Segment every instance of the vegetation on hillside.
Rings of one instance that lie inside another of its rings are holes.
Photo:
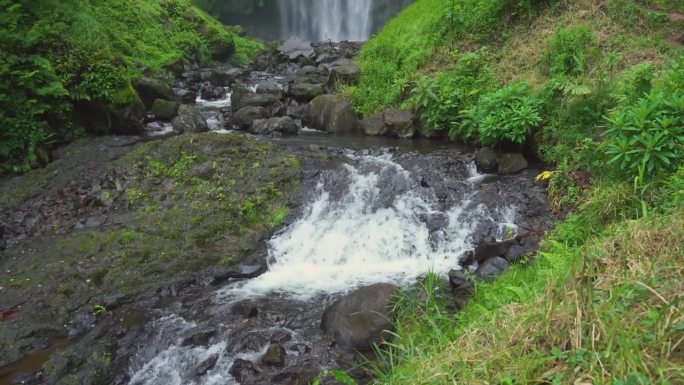
[[[546,239],[540,252],[527,264],[515,266],[496,282],[478,283],[474,297],[463,311],[453,316],[444,311],[450,300],[436,276],[425,282],[427,296],[408,293],[397,302],[398,323],[394,340],[380,349],[381,360],[374,364],[376,383],[407,384],[527,384],[683,384],[682,355],[684,335],[682,244],[684,193],[684,97],[683,2],[616,0],[540,1],[453,1],[419,0],[391,22],[363,48],[360,60],[362,83],[345,89],[359,114],[370,115],[391,104],[420,112],[429,129],[447,134],[454,140],[493,146],[526,145],[556,169],[540,176],[548,185],[553,210],[560,215],[571,213]]]
[[[94,2],[74,0],[0,0],[0,115],[0,173],[25,171],[48,159],[46,146],[56,142],[68,141],[88,130],[104,132],[112,112],[129,104],[136,98],[130,82],[145,73],[159,71],[175,63],[186,61],[208,62],[212,60],[212,50],[235,44],[237,52],[233,60],[246,60],[260,49],[259,44],[238,35],[236,31],[220,24],[192,5],[189,0],[144,0],[138,1],[110,0]]]

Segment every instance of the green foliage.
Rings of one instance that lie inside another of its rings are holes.
[[[606,152],[609,157],[608,164],[616,166],[618,175],[627,179],[638,177],[641,181],[650,180],[677,170],[684,156],[684,92],[666,93],[659,91],[654,91],[632,104],[618,109],[605,118],[609,126],[606,132]]]
[[[496,82],[486,61],[487,55],[484,51],[469,53],[456,53],[452,55],[457,61],[453,68],[438,74],[433,78],[423,76],[416,82],[405,105],[420,111],[427,124],[427,128],[434,131],[449,131],[460,126],[459,111],[473,105],[483,93],[494,89]]]
[[[531,131],[541,123],[540,104],[531,94],[529,87],[523,83],[514,83],[482,96],[477,104],[471,108],[462,111],[463,122],[460,127],[450,132],[452,139],[459,138],[468,140],[473,139],[484,145],[494,145],[501,142],[524,143]]]
[[[389,21],[382,31],[367,43],[362,49],[359,64],[362,72],[361,83],[347,89],[356,111],[362,115],[370,115],[389,105],[398,104],[405,84],[414,78],[414,72],[428,61],[436,48],[456,37],[471,33],[481,37],[489,35],[495,27],[500,16],[514,9],[518,1],[504,0],[483,1],[479,0],[465,0],[445,2],[441,0],[421,0],[413,3],[397,17]]]
[[[189,0],[144,0],[132,2],[125,0],[86,1],[70,0],[0,0],[0,110],[0,173],[25,171],[47,161],[46,145],[68,141],[82,134],[84,129],[76,124],[79,110],[88,110],[88,125],[98,126],[97,133],[106,131],[111,112],[130,101],[133,94],[130,81],[140,76],[143,70],[158,71],[169,65],[181,61],[212,61],[212,47],[235,43],[238,50],[235,60],[244,61],[261,49],[260,44],[238,36],[233,30],[220,24],[201,11],[192,6]],[[98,117],[99,121],[91,122],[93,116]]]
[[[557,29],[548,44],[545,55],[545,66],[548,72],[553,76],[576,76],[584,74],[588,68],[588,61],[591,60],[595,50],[595,39],[590,29],[584,26],[569,28],[561,28]]]

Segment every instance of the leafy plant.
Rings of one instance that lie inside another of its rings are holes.
[[[576,76],[584,74],[588,68],[588,62],[593,56],[594,52],[595,39],[593,34],[589,28],[584,26],[569,28],[561,28],[557,29],[547,46],[544,61],[547,71],[553,76]]]
[[[652,179],[662,174],[675,171],[682,162],[684,154],[684,93],[680,93],[667,95],[662,92],[653,92],[647,96],[640,99],[634,104],[613,112],[605,118],[608,128],[605,134],[607,139],[606,152],[609,157],[608,164],[615,165],[620,176],[630,178],[638,177],[642,180]]]
[[[484,145],[493,145],[503,142],[524,143],[531,131],[541,123],[540,104],[531,94],[528,86],[523,83],[514,83],[481,97],[477,105],[471,108],[463,110],[461,114],[463,121],[459,130],[454,130],[449,134],[453,137],[461,134],[467,138],[476,137],[478,142]]]

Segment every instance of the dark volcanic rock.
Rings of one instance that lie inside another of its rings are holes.
[[[499,165],[497,153],[493,149],[486,147],[484,147],[479,149],[475,156],[475,162],[479,171],[482,172],[496,172]]]
[[[209,84],[203,84],[200,90],[200,95],[202,99],[211,101],[215,100],[219,100],[224,98],[226,94],[226,90],[222,87]]]
[[[152,109],[153,113],[157,119],[167,120],[171,120],[177,116],[180,103],[161,99],[156,99],[153,104]]]
[[[309,57],[314,53],[314,49],[310,43],[295,37],[292,37],[287,40],[278,48],[278,52],[286,57],[290,60],[294,60],[300,57]]]
[[[450,287],[453,295],[455,303],[458,309],[463,308],[474,292],[475,287],[472,279],[468,276],[464,270],[451,270],[448,274]]]
[[[292,135],[297,134],[298,128],[295,122],[292,118],[286,116],[284,117],[277,117],[268,119],[254,120],[249,130],[251,133],[261,135],[269,135],[276,132],[286,135]]]
[[[178,114],[172,121],[173,130],[178,133],[184,133],[188,134],[195,133],[201,133],[209,131],[209,128],[205,119],[201,115],[198,109],[192,105],[181,105],[178,109]]]
[[[174,93],[171,87],[163,81],[155,78],[143,77],[133,85],[143,103],[144,103],[146,107],[151,108],[155,99],[174,100]]]
[[[236,112],[232,117],[232,124],[236,127],[243,129],[247,129],[251,127],[254,121],[259,120],[265,119],[269,117],[269,113],[265,108],[261,107],[244,107]]]
[[[502,155],[499,161],[499,173],[504,175],[509,174],[514,174],[519,172],[527,168],[528,164],[527,160],[521,154],[517,153],[506,153]]]
[[[509,240],[510,241],[496,242],[487,242],[480,245],[475,248],[474,253],[474,258],[479,264],[490,258],[504,256],[511,246],[515,245],[515,241]]]
[[[387,130],[386,125],[385,127],[384,113],[376,113],[365,118],[359,121],[359,126],[362,131],[367,135],[377,136],[386,134]]]
[[[385,110],[384,115],[386,130],[389,135],[401,138],[412,138],[416,132],[416,128],[414,124],[414,116],[412,112],[407,110],[400,110],[393,108],[389,108]]]
[[[334,90],[343,85],[353,85],[359,83],[361,75],[360,67],[355,63],[351,61],[340,66],[334,67],[330,72],[328,83],[328,87],[333,90]]]
[[[332,305],[326,309],[323,315],[321,325],[325,333],[333,337],[341,347],[351,350],[368,351],[372,349],[373,345],[381,342],[384,336],[382,332],[393,330],[393,318],[391,306],[391,301],[398,288],[392,285],[381,283],[360,288],[348,295],[338,300]]]
[[[277,344],[270,345],[265,354],[261,357],[261,361],[264,365],[271,366],[276,366],[281,367],[285,365],[287,354],[286,350],[282,346]]]
[[[478,277],[484,279],[492,279],[497,277],[502,274],[507,270],[510,265],[508,261],[501,257],[495,257],[487,260],[482,263],[476,270],[474,274]]]
[[[198,377],[202,376],[214,368],[218,360],[219,356],[218,354],[213,354],[198,364],[191,372],[193,377]]]
[[[113,133],[123,135],[135,135],[142,134],[144,130],[143,122],[145,118],[146,108],[142,101],[136,96],[135,98],[126,104],[115,109],[112,114],[111,129]]]
[[[322,84],[316,84],[301,83],[292,85],[290,89],[289,94],[296,99],[302,101],[308,101],[313,99],[316,97],[324,94],[325,90]]]
[[[183,339],[180,346],[204,346],[208,345],[209,341],[216,335],[216,329],[212,327],[196,327],[187,332],[187,335]]]
[[[321,95],[311,101],[303,118],[303,123],[312,128],[334,133],[350,133],[356,131],[357,127],[357,119],[351,104],[348,100],[338,95]]]
[[[225,269],[219,273],[214,275],[213,284],[218,284],[223,282],[229,279],[249,279],[254,278],[265,273],[268,268],[265,262],[262,264],[249,265],[241,264],[230,267]]]
[[[230,369],[230,373],[238,382],[242,383],[246,379],[256,374],[253,362],[242,359],[236,359],[233,363]]]

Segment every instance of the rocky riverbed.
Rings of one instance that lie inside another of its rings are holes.
[[[249,67],[177,68],[160,77],[143,79],[136,87],[148,110],[133,135],[86,138],[59,149],[48,167],[0,182],[0,383],[97,384],[306,384],[324,369],[339,367],[350,370],[361,382],[368,380],[356,351],[366,351],[392,326],[388,308],[392,295],[431,271],[443,274],[445,291],[453,292],[454,309],[465,304],[476,279],[493,279],[511,264],[529,260],[550,220],[544,189],[532,180],[538,170],[519,155],[464,148],[441,141],[397,139],[421,135],[420,123],[411,112],[391,109],[360,122],[346,100],[332,93],[340,84],[358,81],[358,69],[352,60],[359,47],[354,43],[309,45],[290,40]]]

